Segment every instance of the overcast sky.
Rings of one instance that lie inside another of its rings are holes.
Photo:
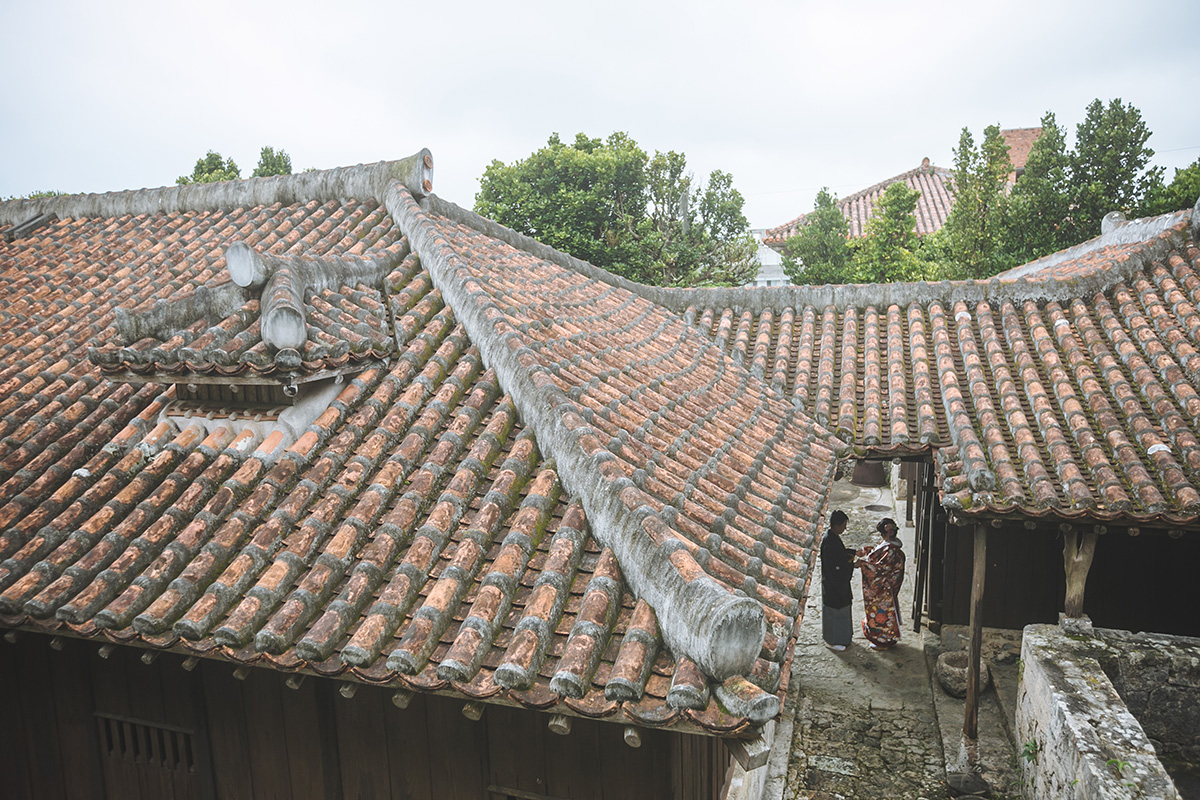
[[[817,189],[827,185],[842,196],[917,166],[923,157],[948,167],[962,127],[1034,127],[1048,109],[1067,127],[1069,144],[1090,100],[1120,98],[1140,109],[1167,179],[1199,156],[1200,4],[1194,0],[1130,2],[1023,0],[987,3],[683,2],[298,2],[40,2],[6,3],[0,69],[6,77],[0,116],[0,197],[45,190],[92,192],[169,185],[210,148],[234,159],[248,177],[264,144],[287,150],[297,171],[400,158],[428,146],[435,158],[435,192],[469,208],[487,163],[525,158],[556,131],[569,141],[579,130],[595,137],[626,130],[645,150],[681,150],[699,179],[715,168],[732,173],[753,227],[776,226],[810,209]]]

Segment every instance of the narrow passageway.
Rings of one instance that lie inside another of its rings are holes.
[[[908,561],[900,594],[903,638],[897,646],[887,651],[873,651],[860,631],[863,612],[860,574],[852,579],[854,643],[842,653],[826,647],[821,636],[822,593],[819,566],[812,583],[793,668],[794,689],[789,700],[797,703],[786,798],[797,800],[836,798],[934,798],[945,797],[943,749],[920,635],[913,633],[909,616],[913,595],[913,527],[903,526],[899,536]],[[889,487],[857,487],[844,478],[835,484],[828,510],[841,509],[850,516],[842,541],[852,549],[879,541],[874,527],[881,518],[890,516],[903,525],[903,503],[896,507]]]
[[[874,651],[861,632],[863,608],[860,573],[852,579],[854,643],[843,652],[834,652],[821,640],[822,590],[819,564],[813,579],[797,646],[788,701],[795,713],[784,800],[897,800],[933,800],[947,797],[946,772],[966,769],[962,751],[963,701],[949,697],[935,684],[930,667],[940,649],[958,649],[963,629],[947,629],[943,638],[927,630],[914,634],[911,613],[915,582],[915,528],[904,521],[904,500],[895,498],[889,487],[859,487],[844,478],[835,483],[828,510],[843,509],[850,518],[842,538],[845,546],[856,549],[879,540],[875,527],[880,518],[891,517],[900,524],[900,540],[906,556],[906,576],[901,588],[902,642],[888,651]],[[1005,664],[991,667],[996,681],[1004,684],[1000,694],[990,689],[981,697],[978,766],[991,785],[993,798],[1021,797],[1012,745],[1004,720],[1014,705],[1017,667],[1014,659],[1005,659]],[[996,642],[985,636],[985,654],[1019,647],[1019,632],[993,632]]]

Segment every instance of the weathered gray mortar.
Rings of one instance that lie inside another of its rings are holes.
[[[1141,726],[1127,708],[1096,658],[1108,648],[1098,639],[1084,635],[1069,635],[1055,625],[1030,625],[1023,631],[1022,668],[1016,712],[1016,745],[1030,756],[1021,760],[1028,797],[1069,798],[1076,800],[1122,800],[1136,798],[1181,799]]]
[[[587,454],[581,446],[578,433],[567,428],[562,418],[564,410],[577,408],[564,393],[551,386],[537,386],[531,373],[517,361],[522,354],[533,355],[526,346],[511,350],[484,312],[499,307],[472,296],[456,274],[462,265],[452,250],[436,241],[439,234],[398,182],[385,200],[387,208],[411,242],[447,302],[517,406],[522,420],[536,431],[542,452],[555,458],[564,487],[581,500],[596,538],[615,552],[628,584],[656,610],[664,639],[676,656],[687,656],[696,662],[707,674],[720,680],[747,672],[760,651],[765,633],[765,616],[761,604],[749,598],[733,596],[708,575],[687,583],[667,558],[668,554],[640,529],[639,514],[627,508],[600,476],[601,458]],[[596,269],[520,237],[521,248],[589,275]],[[429,197],[424,207],[435,212],[447,206]],[[507,232],[501,241],[517,235]],[[479,228],[490,235],[490,226]],[[498,234],[506,231],[495,225]]]
[[[1164,241],[1154,238],[1189,215],[1194,230],[1200,229],[1200,199],[1196,210],[1118,224],[1108,233],[1063,252],[1032,263],[1043,269],[1109,245],[1136,243],[1151,240],[1143,253],[1082,278],[1031,282],[997,279],[956,281],[808,286],[712,288],[683,289],[647,286],[626,279],[554,249],[431,194],[421,202],[425,209],[466,225],[538,257],[618,288],[623,288],[681,314],[689,308],[731,308],[739,312],[759,313],[808,306],[836,309],[920,305],[940,303],[948,308],[960,300],[969,304],[987,301],[1040,302],[1090,296],[1120,282],[1183,243],[1179,233]]]
[[[313,201],[324,202],[349,198],[381,201],[392,180],[398,180],[410,188],[418,198],[432,189],[433,162],[430,150],[423,149],[417,153],[401,160],[285,175],[231,181],[116,192],[14,200],[0,203],[0,225],[17,225],[39,214],[50,213],[61,219],[94,217],[109,218],[144,214],[215,211],[268,206],[278,203],[285,206]]]

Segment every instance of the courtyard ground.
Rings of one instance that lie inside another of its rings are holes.
[[[969,754],[961,737],[965,702],[947,696],[932,677],[937,654],[944,649],[962,649],[966,629],[949,627],[937,635],[924,628],[915,634],[910,616],[915,576],[913,526],[904,522],[904,501],[896,502],[889,487],[858,487],[843,479],[836,482],[829,510],[841,509],[851,517],[842,540],[853,549],[878,540],[874,524],[887,515],[901,523],[901,540],[908,559],[907,574],[901,592],[904,637],[899,645],[887,651],[872,651],[861,633],[862,605],[859,577],[854,578],[855,643],[841,653],[827,648],[821,637],[821,586],[819,566],[814,577],[797,646],[787,704],[792,716],[786,778],[781,781],[781,800],[893,800],[948,798],[946,774],[973,768],[989,782],[993,798],[1021,798],[1017,754],[1011,738],[1020,632],[986,631],[984,652],[997,686],[981,694],[978,744]]]

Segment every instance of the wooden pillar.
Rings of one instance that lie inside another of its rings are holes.
[[[920,633],[926,599],[926,588],[932,578],[932,571],[935,565],[933,555],[930,550],[932,541],[931,537],[937,491],[933,481],[932,464],[920,464],[912,463],[912,468],[918,478],[910,483],[910,499],[919,493],[919,507],[917,505],[914,561],[916,566],[913,605],[911,611],[914,632]]]
[[[1080,532],[1072,526],[1064,526],[1064,563],[1066,578],[1065,617],[1078,618],[1083,616],[1084,594],[1087,576],[1093,559],[1098,535],[1094,530],[1083,534],[1081,540]]]
[[[979,677],[981,662],[982,627],[982,604],[984,589],[986,566],[986,527],[981,523],[977,523],[974,528],[972,582],[970,608],[970,633],[967,670],[966,700],[963,733],[966,739],[977,740],[978,728]]]

